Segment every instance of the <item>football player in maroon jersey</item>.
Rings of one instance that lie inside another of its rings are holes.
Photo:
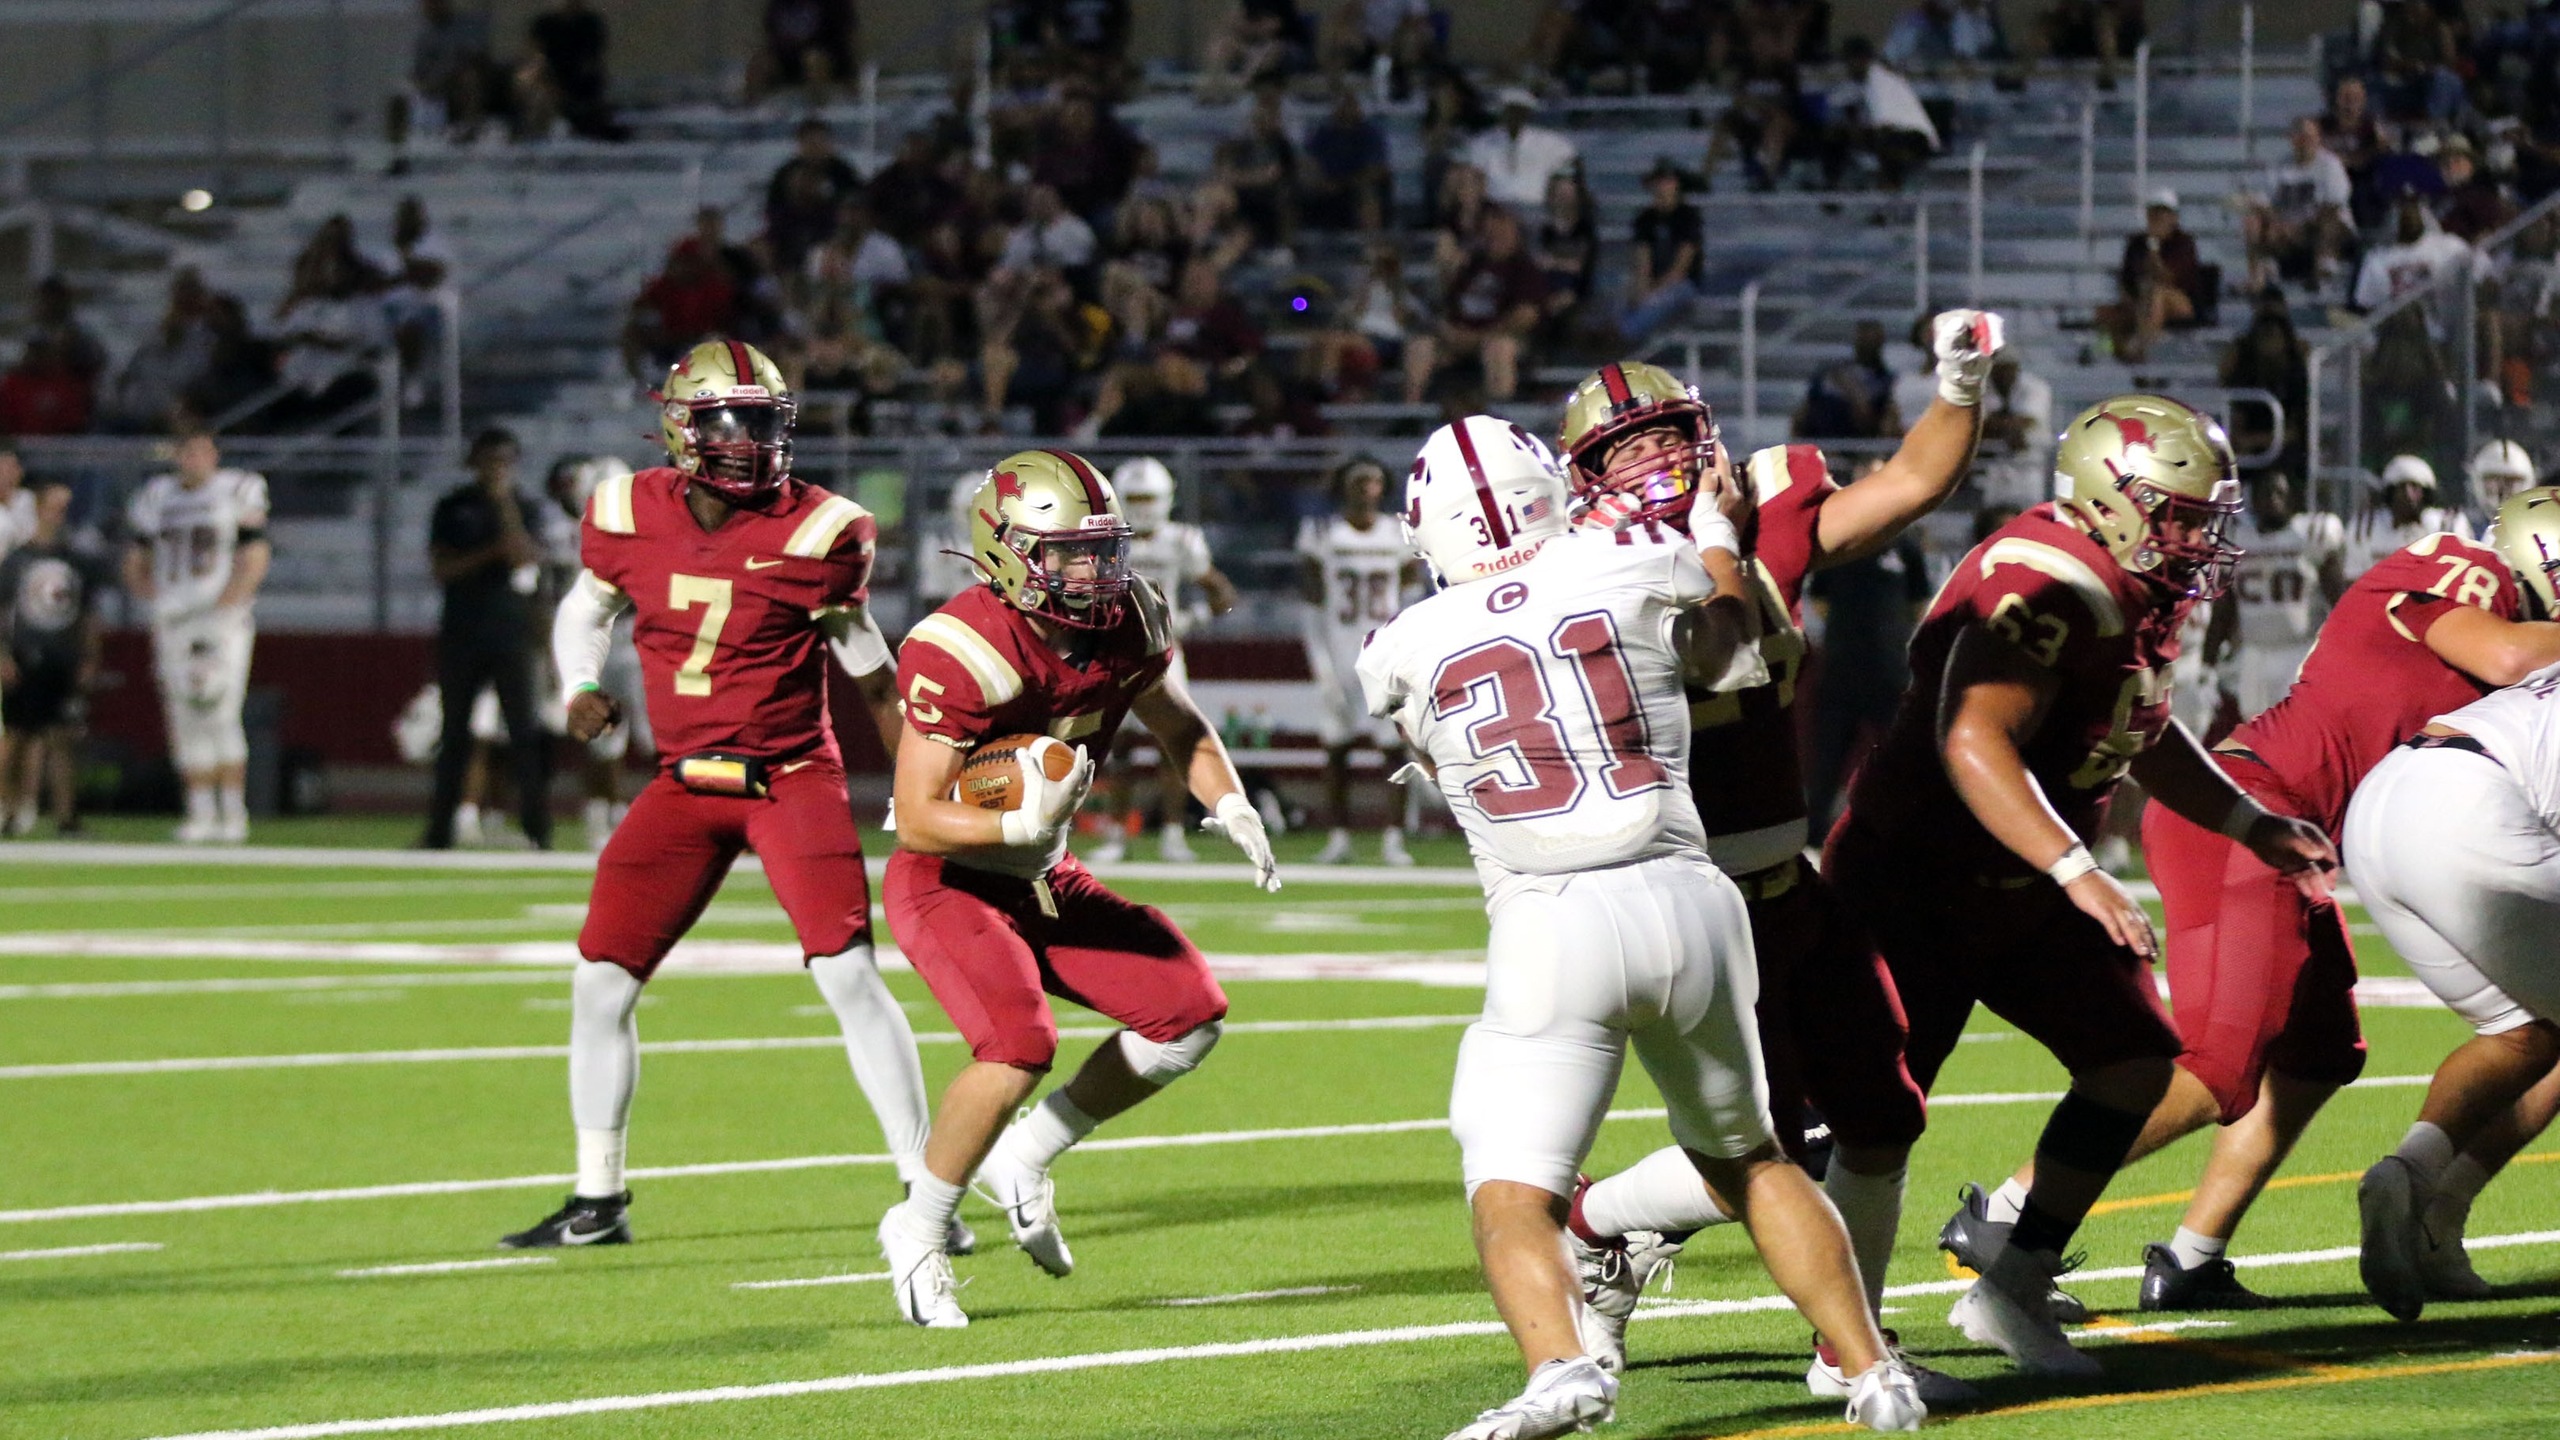
[[[2174,1021],[2185,1047],[2171,1082],[2126,1163],[2219,1121],[2211,1156],[2173,1240],[2145,1246],[2140,1305],[2146,1311],[2260,1308],[2269,1302],[2242,1285],[2223,1251],[2250,1205],[2326,1100],[2361,1073],[2365,1055],[2353,994],[2357,971],[2346,925],[2334,900],[2312,897],[2241,844],[2153,802],[2143,812],[2143,848],[2166,911],[2167,970]],[[2334,840],[2341,834],[2349,799],[2368,771],[2430,720],[2560,660],[2560,623],[2523,619],[2526,572],[2539,576],[2541,559],[2514,529],[2497,549],[2448,532],[2429,535],[2375,563],[2338,601],[2288,694],[2215,747],[2219,767],[2262,807],[2313,822]],[[2431,1295],[2479,1299],[2488,1293],[2460,1246],[2455,1219],[2424,1271]],[[2013,1177],[1985,1207],[1996,1221],[2025,1193],[2032,1167]],[[2474,1194],[2503,1155],[2462,1175]]]
[[[627,1242],[624,1136],[639,1063],[634,1010],[645,982],[718,891],[740,852],[752,849],[795,930],[811,974],[842,1026],[853,1070],[907,1182],[920,1175],[928,1112],[913,1032],[873,963],[867,878],[827,704],[826,648],[883,717],[891,698],[888,648],[865,610],[877,525],[860,505],[789,475],[793,402],[773,361],[738,341],[706,341],[675,365],[662,392],[661,428],[671,465],[602,481],[588,502],[580,546],[584,570],[557,612],[552,639],[573,741],[588,742],[622,718],[597,681],[616,615],[629,607],[660,764],[599,857],[573,988],[569,1086],[579,1154],[577,1188],[559,1211],[502,1242],[516,1248]]]
[[[2128,770],[2169,810],[2235,838],[2311,894],[2325,893],[2335,849],[2314,825],[2267,811],[2232,784],[2168,712],[2168,674],[2184,618],[2198,596],[2219,592],[2232,550],[2222,533],[2242,506],[2231,452],[2218,424],[2174,400],[2131,394],[2091,407],[2065,430],[2055,463],[2065,499],[2030,509],[1963,558],[1912,639],[1912,682],[1888,734],[1859,776],[1826,851],[1825,871],[1884,954],[1909,1020],[1908,1065],[1925,1092],[1981,1002],[2050,1049],[2073,1076],[2037,1147],[2034,1182],[2015,1223],[1990,1241],[1981,1273],[1949,1320],[2034,1373],[2089,1375],[2098,1367],[2064,1339],[2049,1304],[2063,1249],[2166,1091],[2181,1040],[2162,1012],[2149,968],[2157,944],[2145,912],[2088,854],[2115,785]]]
[[[1941,393],[1884,466],[1845,488],[1834,483],[1822,453],[1810,444],[1768,448],[1751,455],[1736,478],[1710,413],[1694,391],[1660,368],[1633,362],[1606,366],[1580,384],[1568,404],[1563,435],[1586,524],[1656,520],[1686,532],[1689,509],[1714,476],[1739,482],[1746,506],[1747,588],[1757,612],[1756,664],[1730,682],[1691,677],[1691,790],[1710,834],[1710,853],[1745,895],[1762,984],[1756,1015],[1780,1140],[1800,1159],[1811,1102],[1837,1142],[1824,1183],[1854,1242],[1871,1310],[1878,1309],[1901,1210],[1908,1152],[1925,1125],[1922,1095],[1903,1062],[1904,1018],[1890,980],[1866,938],[1842,913],[1821,873],[1803,861],[1809,824],[1794,709],[1797,674],[1808,647],[1800,627],[1802,593],[1810,573],[1878,551],[1946,499],[1967,473],[1979,425],[1982,385],[2002,340],[1998,315],[1961,309],[1938,316],[1932,327]],[[1578,1194],[1573,1238],[1586,1289],[1586,1345],[1612,1369],[1623,1360],[1623,1329],[1650,1271],[1677,1248],[1680,1233],[1725,1220],[1675,1146]],[[1854,1378],[1819,1337],[1807,1384],[1817,1396],[1845,1397]],[[1923,1399],[1936,1406],[1972,1399],[1972,1386],[1914,1364]]]
[[[918,1326],[965,1326],[942,1238],[972,1177],[1006,1214],[1014,1239],[1047,1273],[1064,1277],[1074,1265],[1058,1224],[1049,1164],[1087,1134],[1198,1066],[1216,1043],[1227,1002],[1201,954],[1160,911],[1115,896],[1066,850],[1069,825],[1091,781],[1093,755],[1107,752],[1123,719],[1134,713],[1183,769],[1214,830],[1243,849],[1264,889],[1278,889],[1270,843],[1219,739],[1178,680],[1167,677],[1172,644],[1162,595],[1126,567],[1131,531],[1107,482],[1085,459],[1065,451],[1033,450],[999,461],[973,500],[970,556],[985,578],[915,625],[901,648],[897,687],[905,721],[894,786],[899,841],[883,882],[887,916],[902,948],[971,1047],[971,1061],[946,1089],[912,1196],[885,1214],[877,1234],[901,1315]],[[949,798],[968,753],[988,739],[1019,733],[1043,734],[1078,748],[1072,772],[1053,782],[1040,764],[1023,764],[1019,808],[998,813]],[[1059,1035],[1043,992],[1078,1001],[1128,1027],[1090,1053],[1074,1077],[1007,1129],[1005,1125],[1053,1064]]]

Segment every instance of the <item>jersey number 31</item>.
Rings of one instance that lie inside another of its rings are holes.
[[[1556,714],[1556,701],[1544,658],[1525,641],[1506,637],[1475,646],[1443,662],[1433,680],[1434,718],[1446,720],[1476,704],[1479,690],[1490,695],[1492,711],[1468,725],[1465,732],[1474,755],[1487,761],[1510,755],[1527,775],[1527,783],[1514,783],[1495,773],[1479,776],[1466,791],[1491,820],[1513,820],[1560,814],[1573,808],[1588,787],[1584,768]],[[1645,719],[1613,619],[1604,611],[1567,616],[1547,638],[1548,653],[1569,666],[1602,746],[1601,781],[1611,797],[1622,799],[1668,783],[1667,771],[1651,756]]]

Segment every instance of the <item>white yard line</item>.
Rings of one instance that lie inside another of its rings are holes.
[[[566,1059],[566,1046],[499,1046],[103,1061],[0,1066],[0,1081],[533,1059]],[[1223,1027],[1228,1036],[1341,1031],[1379,1031],[1447,1028],[1472,1024],[1474,1015],[1426,1015],[1236,1022]],[[642,1053],[659,1055],[838,1049],[844,1043],[840,1035],[822,1035],[644,1042]],[[1102,1038],[1118,1033],[1118,1026],[1061,1027],[1061,1039]],[[957,1032],[935,1030],[916,1033],[918,1044],[956,1044],[963,1039]]]
[[[885,1281],[892,1278],[892,1272],[842,1274],[802,1278],[733,1282],[731,1288],[741,1290],[767,1290],[830,1286]]]
[[[1308,1297],[1354,1293],[1364,1289],[1358,1285],[1312,1285],[1204,1296],[1153,1300],[1148,1304],[1169,1308],[1187,1308],[1249,1303],[1275,1299]]]
[[[504,985],[561,986],[560,976],[531,970],[427,974],[383,974],[15,984],[0,985],[0,1000],[137,998],[189,994],[264,993]]]
[[[116,885],[0,886],[0,905],[104,903],[121,905],[196,900],[224,901],[285,899],[289,900],[543,893],[557,892],[566,881],[537,879],[326,881],[234,883],[132,883]]]
[[[549,1265],[555,1263],[554,1257],[536,1256],[513,1256],[495,1258],[389,1265],[338,1270],[337,1274],[343,1278],[370,1278],[445,1274],[527,1266]]]
[[[844,1375],[802,1380],[620,1395],[400,1416],[322,1421],[161,1437],[165,1440],[323,1440],[327,1437],[449,1429],[705,1405],[735,1403],[1033,1375],[1144,1367],[1183,1361],[1342,1350],[1504,1334],[1498,1321],[1470,1321],[1023,1359],[911,1370]],[[1698,1316],[1780,1311],[1793,1308],[1783,1295],[1736,1298],[1640,1308],[1634,1318],[1649,1321]],[[2560,1230],[2472,1239],[2473,1247],[2560,1243]],[[2316,1263],[2343,1257],[2335,1250],[2254,1257],[2261,1266]],[[1970,1282],[1948,1281],[1886,1288],[1887,1297],[1948,1293]],[[2078,1331],[2082,1339],[2120,1337],[2187,1323],[2172,1321],[2153,1326],[2100,1327]],[[2113,1272],[2093,1272],[2076,1278],[2087,1279]]]
[[[10,1251],[0,1251],[0,1262],[17,1262],[111,1254],[157,1252],[165,1247],[159,1242],[116,1242],[100,1244]]]

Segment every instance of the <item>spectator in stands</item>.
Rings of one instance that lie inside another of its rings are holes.
[[[942,158],[935,153],[932,134],[927,129],[908,130],[895,157],[874,176],[870,189],[873,209],[879,226],[903,245],[917,245],[931,226],[950,215],[960,202],[960,189],[945,173]]]
[[[488,16],[461,10],[452,0],[422,0],[417,33],[412,43],[407,89],[389,99],[387,136],[394,146],[402,146],[413,132],[470,140],[486,116],[493,87]]]
[[[62,359],[83,381],[95,382],[105,371],[107,360],[105,347],[77,316],[75,299],[69,286],[59,275],[50,275],[37,283],[32,297],[29,338],[45,338],[55,346]]]
[[[1706,166],[1710,175],[1729,156],[1738,152],[1748,188],[1758,192],[1774,189],[1802,149],[1800,139],[1807,102],[1801,88],[1798,67],[1792,58],[1751,54],[1742,62],[1733,102],[1719,119],[1709,143]]]
[[[555,96],[559,115],[575,134],[591,139],[621,140],[626,132],[614,121],[607,97],[606,57],[610,40],[605,19],[588,0],[559,0],[558,7],[535,16],[529,27],[532,43],[551,94]]]
[[[2385,132],[2385,144],[2374,160],[2370,177],[2374,192],[2389,200],[2404,191],[2416,191],[2432,209],[2440,205],[2447,193],[2447,182],[2437,159],[2443,148],[2443,138],[2434,128],[2414,125],[2395,127]]]
[[[1657,95],[1684,94],[1722,67],[1722,52],[1729,48],[1724,34],[1730,8],[1720,0],[1639,0],[1640,30],[1639,54],[1646,92]]]
[[[1862,36],[1852,36],[1841,46],[1845,80],[1830,93],[1831,118],[1823,146],[1825,181],[1836,187],[1859,154],[1873,158],[1885,189],[1900,191],[1910,171],[1924,165],[1941,144],[1937,129],[1909,81],[1875,59],[1872,45]]]
[[[2098,308],[2097,323],[2111,338],[2117,356],[2131,364],[2146,359],[2151,345],[2167,327],[2192,325],[2208,296],[2208,281],[2193,237],[2181,227],[2177,192],[2163,187],[2148,198],[2145,229],[2125,239],[2117,274],[2118,300]]]
[[[769,177],[764,204],[765,238],[775,266],[786,273],[797,272],[810,250],[833,232],[843,201],[863,193],[862,182],[853,167],[837,152],[829,126],[819,118],[804,119],[795,131],[795,153]]]
[[[2276,396],[2284,411],[2285,431],[2275,468],[2296,471],[2307,417],[2308,380],[2307,349],[2296,330],[2283,290],[2272,284],[2259,288],[2254,297],[2250,324],[2224,348],[2219,367],[2220,382],[2227,388],[2261,388]],[[2263,406],[2243,404],[2233,407],[2229,432],[2236,451],[2251,454],[2262,453],[2278,441]]]
[[[2367,252],[2351,298],[2355,308],[2368,312],[2408,295],[2436,287],[2455,275],[2468,273],[2474,256],[2470,244],[2440,228],[2420,194],[2403,190],[2396,200],[2393,243],[2375,246]]]
[[[1214,177],[1192,190],[1181,214],[1184,241],[1192,256],[1205,259],[1223,272],[1233,266],[1253,247],[1253,232],[1241,217],[1233,189]]]
[[[0,376],[0,435],[39,436],[82,434],[90,428],[94,396],[92,383],[81,375],[59,341],[40,332],[26,341],[17,364]]]
[[[2452,120],[2465,102],[2463,83],[2453,67],[2464,61],[2450,28],[2433,3],[2390,0],[2380,6],[2380,22],[2373,39],[2368,61],[2381,80],[2382,107],[2388,119],[2407,120]]]
[[[327,220],[296,261],[294,285],[275,310],[274,337],[285,348],[278,377],[290,390],[277,407],[275,418],[286,423],[329,419],[376,394],[375,362],[391,344],[392,336],[380,299],[390,280],[356,248],[352,224],[342,213]]]
[[[215,339],[208,318],[212,298],[197,269],[185,265],[172,276],[163,316],[130,356],[108,390],[99,409],[103,429],[126,434],[168,433],[188,394],[204,381],[213,366]]]
[[[1382,372],[1400,365],[1407,340],[1429,323],[1429,307],[1405,280],[1402,248],[1391,238],[1371,242],[1363,273],[1351,292],[1349,303],[1335,312],[1333,326],[1315,336],[1308,349],[1308,370],[1323,393],[1339,401],[1370,400]]]
[[[1031,162],[1032,179],[1056,189],[1067,208],[1093,224],[1102,224],[1127,193],[1136,171],[1141,142],[1080,83],[1068,90],[1055,107],[1053,122],[1045,128]]]
[[[455,818],[474,744],[470,723],[475,701],[484,689],[494,691],[506,728],[523,833],[536,849],[550,849],[549,736],[537,708],[535,662],[537,648],[534,615],[542,551],[528,526],[540,515],[539,503],[517,485],[515,475],[520,449],[512,433],[495,427],[475,435],[467,457],[472,478],[444,495],[434,508],[427,537],[432,573],[444,592],[437,646],[437,677],[442,700],[442,736],[436,759],[433,795],[421,849],[450,849],[454,844]]]
[[[2480,172],[2474,148],[2468,139],[2457,133],[2447,137],[2437,159],[2447,188],[2437,212],[2444,231],[2467,242],[2476,243],[2516,217],[2516,206],[2501,186]]]
[[[1444,286],[1471,256],[1481,251],[1486,219],[1496,207],[1487,199],[1483,173],[1471,164],[1453,166],[1446,176],[1436,217],[1434,260],[1436,276]]]
[[[77,835],[75,756],[86,699],[101,669],[103,638],[96,597],[111,583],[107,568],[71,544],[67,531],[73,492],[62,480],[48,480],[33,487],[31,524],[16,548],[0,547],[0,833],[22,837],[34,834],[40,788],[48,791],[57,835]]]
[[[1089,268],[1096,260],[1096,237],[1089,224],[1066,208],[1055,188],[1034,183],[1025,193],[1024,221],[1007,232],[999,264],[1003,271],[1024,272],[1039,264],[1054,265],[1072,276]]]
[[[1744,0],[1734,20],[1742,62],[1749,69],[1762,74],[1779,67],[1820,64],[1829,57],[1829,5],[1826,0]]]
[[[1275,79],[1257,80],[1245,134],[1222,141],[1217,150],[1217,176],[1234,194],[1238,211],[1262,247],[1286,249],[1294,244],[1297,216],[1297,151],[1286,130],[1282,106],[1285,88]]]
[[[1213,406],[1220,398],[1247,399],[1266,343],[1262,332],[1224,288],[1218,270],[1196,259],[1182,269],[1174,303],[1157,332],[1148,336],[1143,358],[1114,367],[1104,380],[1085,431],[1102,434],[1215,434]],[[1172,424],[1186,427],[1175,431],[1150,431],[1145,425]]]
[[[1510,212],[1497,206],[1485,212],[1482,248],[1468,257],[1444,287],[1436,332],[1412,336],[1404,350],[1405,404],[1421,404],[1442,361],[1472,355],[1481,359],[1486,399],[1499,404],[1515,398],[1525,347],[1543,315],[1548,293],[1545,275],[1524,247],[1521,224]]]
[[[1978,458],[1977,482],[1984,504],[2021,510],[2052,497],[2055,436],[2052,387],[2040,377],[2024,370],[2014,350],[2004,350],[1994,363],[1983,404],[1984,418]],[[1919,409],[1905,409],[1906,414],[1919,414]]]
[[[403,404],[412,407],[424,403],[428,374],[443,331],[444,317],[440,300],[451,284],[455,255],[434,226],[422,199],[414,195],[404,197],[395,211],[392,252],[388,255],[390,280],[380,300],[400,356],[404,383]]]
[[[801,274],[794,278],[793,310],[812,320],[811,334],[829,336],[849,354],[858,349],[855,338],[874,346],[906,328],[907,290],[913,276],[903,249],[873,225],[868,205],[857,196],[842,204],[835,233],[806,257]],[[830,324],[814,323],[821,316],[830,318]]]
[[[1110,319],[1099,307],[1080,301],[1062,266],[1045,258],[1024,269],[1018,297],[982,309],[981,378],[983,407],[991,422],[1009,403],[1030,407],[1037,432],[1051,435],[1066,429],[1066,407],[1080,384],[1097,369],[1103,357]]]
[[[1546,0],[1528,44],[1534,67],[1557,77],[1573,93],[1627,94],[1633,87],[1631,72],[1641,64],[1641,17],[1633,0]]]
[[[739,298],[735,284],[716,252],[706,247],[697,233],[673,245],[660,272],[644,284],[627,318],[622,344],[625,370],[646,388],[653,388],[679,355],[704,338],[728,333],[738,313]]]
[[[1883,356],[1887,335],[1882,325],[1872,320],[1861,320],[1854,329],[1851,355],[1817,372],[1808,383],[1807,393],[1791,421],[1794,438],[1805,440],[1858,440],[1883,438],[1897,432],[1893,401],[1894,377]]]
[[[911,359],[930,370],[950,363],[965,367],[966,358],[977,353],[974,299],[985,283],[987,270],[963,239],[957,224],[947,219],[930,227],[917,247],[909,285],[909,330],[902,343]]]
[[[1225,289],[1219,270],[1203,261],[1194,260],[1182,267],[1173,304],[1161,337],[1163,345],[1187,355],[1207,368],[1215,388],[1232,393],[1246,372],[1261,358],[1265,344],[1264,336],[1238,301]]]
[[[1682,174],[1668,156],[1658,158],[1644,180],[1649,203],[1634,216],[1627,307],[1618,329],[1629,347],[1639,346],[1663,325],[1684,317],[1703,293],[1704,232],[1701,210],[1682,199]]]
[[[1466,159],[1484,174],[1488,196],[1495,202],[1526,213],[1544,203],[1547,183],[1557,172],[1578,166],[1579,154],[1572,140],[1559,131],[1530,124],[1539,104],[1536,95],[1517,86],[1504,89],[1499,96],[1501,114],[1498,124],[1475,137],[1467,146]]]
[[[2117,64],[2138,48],[2147,34],[2143,0],[2057,0],[2041,17],[2049,55],[2058,60],[2097,60],[2100,89],[2114,89]]]
[[[1414,76],[1421,67],[1439,59],[1442,46],[1434,24],[1432,0],[1339,0],[1325,18],[1318,44],[1321,69],[1336,75],[1370,73],[1381,58],[1388,64],[1388,97],[1401,101],[1410,93]]]
[[[2370,109],[2364,80],[2350,74],[2339,79],[2333,88],[2331,104],[2319,122],[2324,144],[2339,157],[2349,176],[2352,189],[2351,212],[2359,229],[2377,223],[2385,208],[2385,198],[2373,188],[2373,169],[2384,149],[2378,124]]]
[[[1103,289],[1106,307],[1118,313],[1121,307],[1113,299],[1140,288],[1169,299],[1184,265],[1192,254],[1188,238],[1181,232],[1172,204],[1161,197],[1133,198],[1120,208],[1103,271]]]
[[[1419,128],[1423,152],[1421,205],[1426,216],[1440,213],[1446,177],[1453,166],[1461,162],[1471,138],[1491,120],[1472,82],[1455,66],[1441,65],[1431,68],[1425,89],[1425,105]]]
[[[762,23],[762,44],[748,62],[745,96],[750,104],[758,103],[775,90],[788,86],[805,87],[807,103],[814,108],[826,104],[830,84],[849,80],[855,72],[856,16],[852,0],[766,0]]]
[[[1929,73],[1951,65],[1957,58],[1956,14],[1951,0],[1921,0],[1898,16],[1887,33],[1881,52],[1884,62],[1903,72]]]
[[[1301,183],[1301,211],[1305,224],[1324,230],[1356,229],[1365,234],[1381,230],[1391,209],[1388,145],[1383,130],[1365,115],[1357,91],[1347,83],[1338,83],[1329,115],[1307,132],[1304,149],[1306,163]]]
[[[2342,161],[2323,146],[2317,117],[2303,116],[2290,129],[2291,159],[2270,166],[2262,194],[2252,196],[2242,220],[2250,267],[2248,282],[2253,290],[2275,282],[2279,276],[2328,286],[2353,238],[2349,209],[2352,186]]]
[[[1126,54],[1132,27],[1131,0],[1051,0],[1045,35],[1053,61],[1066,73],[1080,76],[1106,94],[1120,94],[1127,88],[1130,70]]]
[[[759,244],[732,242],[726,235],[726,211],[714,204],[697,207],[694,238],[704,254],[710,256],[729,283],[734,297],[731,317],[725,329],[731,336],[759,345],[778,338],[785,328],[783,282],[768,262],[769,250]]]
[[[205,321],[212,337],[211,363],[203,379],[186,393],[186,408],[207,427],[226,423],[233,412],[276,385],[280,356],[276,346],[256,331],[241,300],[234,295],[215,293],[208,302]]]
[[[1222,103],[1237,87],[1304,71],[1312,57],[1312,36],[1309,25],[1294,0],[1238,0],[1226,22],[1212,29],[1203,59],[1201,97],[1205,103]]]
[[[1558,345],[1571,337],[1588,304],[1597,277],[1599,246],[1591,198],[1578,172],[1568,170],[1552,176],[1534,239],[1533,252],[1548,288],[1538,337],[1542,348]]]

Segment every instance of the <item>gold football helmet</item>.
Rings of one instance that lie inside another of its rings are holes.
[[[701,484],[735,503],[748,503],[774,490],[789,473],[796,404],[777,365],[754,347],[735,340],[709,340],[696,345],[674,366],[659,394],[661,435],[672,464]]]
[[[2244,506],[2234,455],[2220,423],[2180,402],[2157,395],[2127,394],[2099,403],[2076,416],[2062,434],[2055,461],[2060,507],[2084,526],[2129,572],[2191,597],[2212,598],[2222,594],[2240,549],[2226,538],[2227,528]]]
[[[1696,492],[1717,461],[1720,440],[1712,412],[1695,390],[1661,367],[1641,362],[1616,362],[1602,366],[1578,385],[1567,402],[1560,438],[1574,499],[1585,505],[1605,493],[1621,493],[1637,501],[1636,518],[1682,523]],[[1669,445],[1637,447],[1622,443],[1656,428],[1669,429],[1677,438]]]
[[[2538,618],[2560,617],[2560,487],[2544,486],[2520,491],[2501,504],[2491,524],[2488,543],[2510,564],[2528,598],[2528,609]]]
[[[971,558],[994,588],[1019,609],[1074,629],[1109,629],[1118,623],[1132,583],[1127,561],[1132,531],[1108,482],[1086,459],[1065,450],[1042,450],[1018,452],[992,466],[971,503]]]

